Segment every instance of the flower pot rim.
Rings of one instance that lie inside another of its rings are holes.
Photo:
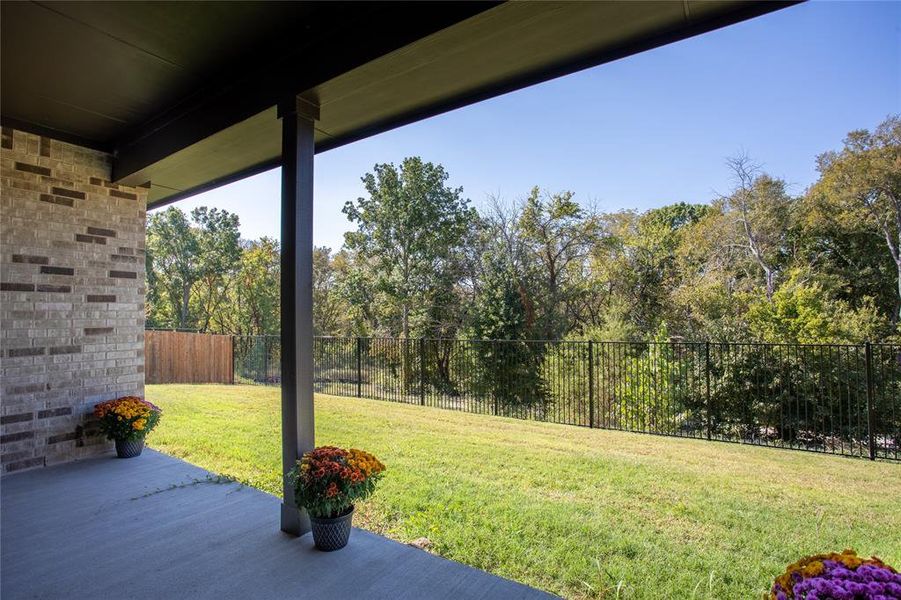
[[[349,509],[339,515],[335,517],[318,517],[310,516],[311,521],[314,521],[318,523],[326,524],[336,522],[344,519],[353,514],[355,510],[355,505],[352,504]]]
[[[134,440],[122,439],[115,439],[115,445],[117,457],[121,459],[133,458],[141,455],[145,446],[145,441],[143,437]]]

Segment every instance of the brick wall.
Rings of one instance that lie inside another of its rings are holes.
[[[0,278],[0,442],[3,474],[108,452],[112,445],[100,436],[90,416],[94,403],[127,394],[143,394],[144,258],[146,190],[110,184],[110,157],[104,153],[3,127],[0,142]]]

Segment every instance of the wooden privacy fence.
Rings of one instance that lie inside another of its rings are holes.
[[[145,383],[150,384],[177,383],[234,383],[233,355],[232,336],[170,331],[156,331],[146,330],[145,335]]]

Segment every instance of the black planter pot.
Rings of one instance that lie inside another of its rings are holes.
[[[351,525],[354,508],[353,505],[349,511],[345,514],[335,518],[322,518],[312,517],[310,518],[313,537],[316,547],[321,550],[328,552],[338,550],[346,546],[348,542],[351,530]]]
[[[130,458],[139,456],[142,452],[144,445],[144,438],[142,437],[136,440],[115,440],[116,451],[118,458]]]

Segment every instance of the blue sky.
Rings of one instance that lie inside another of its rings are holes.
[[[849,129],[874,127],[889,114],[901,112],[901,2],[811,2],[506,95],[318,155],[316,159],[314,243],[339,249],[349,225],[340,209],[363,193],[360,177],[378,162],[400,162],[405,156],[418,155],[446,166],[452,186],[463,186],[465,195],[479,208],[492,193],[510,201],[525,196],[534,184],[551,191],[573,190],[579,200],[604,210],[645,209],[673,202],[707,202],[730,186],[724,158],[745,150],[771,174],[784,178],[798,194],[816,179],[815,155],[838,146]],[[184,211],[202,205],[219,207],[239,214],[243,237],[279,236],[279,172],[274,170],[177,203]]]

